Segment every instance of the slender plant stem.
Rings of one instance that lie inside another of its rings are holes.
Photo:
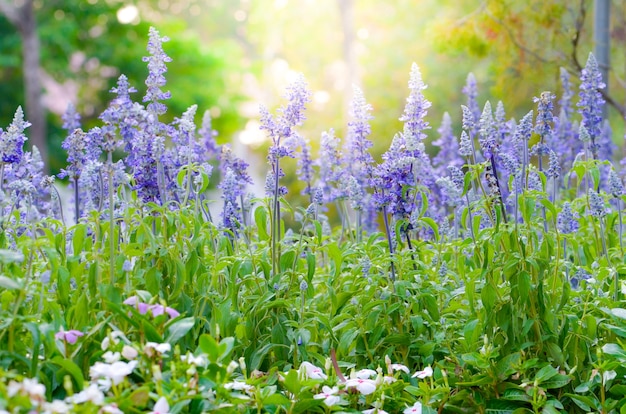
[[[113,285],[115,281],[115,261],[116,257],[115,250],[115,239],[114,202],[113,172],[112,151],[107,152],[108,178],[109,214],[109,241],[110,273],[110,281]]]
[[[389,221],[387,215],[386,207],[383,206],[382,210],[387,237],[391,261],[391,265],[390,269],[391,269],[390,279],[393,283],[396,279],[395,269],[394,262],[394,253],[393,244],[391,236],[391,231],[389,225]]]

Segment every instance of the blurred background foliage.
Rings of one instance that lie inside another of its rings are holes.
[[[167,89],[173,91],[166,120],[178,116],[191,104],[198,103],[198,124],[204,110],[210,110],[221,142],[230,142],[241,151],[258,155],[258,175],[264,176],[263,134],[258,130],[258,108],[261,103],[273,109],[280,105],[285,86],[298,71],[306,76],[314,95],[302,131],[316,151],[321,132],[333,127],[340,138],[344,135],[352,83],[361,86],[373,108],[372,137],[376,157],[385,150],[401,125],[398,120],[408,94],[407,83],[411,62],[417,62],[428,86],[425,96],[434,103],[428,117],[432,127],[429,136],[434,140],[444,111],[450,112],[457,132],[461,122],[460,105],[466,102],[461,91],[468,73],[473,71],[478,81],[481,106],[487,100],[504,102],[508,117],[519,118],[535,106],[531,99],[545,90],[559,93],[559,67],[565,67],[575,78],[593,47],[592,28],[593,0],[465,0],[393,0],[383,2],[372,0],[41,0],[34,2],[40,40],[46,106],[48,110],[48,140],[52,172],[57,172],[65,157],[59,146],[64,138],[60,116],[69,102],[74,102],[88,127],[98,123],[96,118],[110,99],[109,91],[119,74],[124,73],[138,90],[135,99],[140,100],[145,90],[146,65],[140,58],[146,55],[147,31],[152,24],[172,40],[163,47],[174,60],[169,66]],[[0,13],[0,126],[8,125],[17,106],[23,102],[20,38],[14,28]],[[624,83],[626,63],[626,12],[624,2],[612,1],[610,94],[622,111],[626,98]],[[616,144],[623,144],[623,115],[611,107]]]

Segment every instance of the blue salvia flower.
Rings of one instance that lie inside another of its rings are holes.
[[[410,93],[407,99],[403,115],[398,119],[404,123],[403,134],[407,151],[423,151],[424,146],[422,142],[426,136],[424,130],[431,128],[428,123],[424,118],[427,114],[427,110],[431,107],[431,103],[423,96],[422,91],[428,87],[423,82],[419,67],[414,62],[411,69],[409,84]]]
[[[247,171],[249,164],[234,154],[231,148],[230,144],[226,144],[221,147],[220,162],[220,171],[223,177],[229,169],[233,172],[239,185],[240,185],[242,194],[243,194],[247,184],[251,184],[253,183],[252,179]]]
[[[198,131],[199,134],[207,155],[212,158],[217,158],[220,153],[220,148],[216,141],[216,139],[218,132],[212,128],[212,119],[209,111],[208,110],[204,112],[200,129]],[[208,161],[208,157],[207,159],[204,161]]]
[[[535,125],[535,132],[543,138],[549,137],[552,131],[552,126],[554,119],[553,110],[554,106],[552,101],[556,96],[547,90],[541,93],[540,97],[534,97],[532,101],[538,104],[537,115]]]
[[[565,234],[569,234],[576,233],[578,229],[579,225],[577,217],[572,210],[570,202],[564,202],[562,209],[557,216],[557,228],[560,233]]]
[[[71,101],[67,107],[65,112],[62,116],[63,123],[61,127],[69,133],[71,133],[73,130],[81,127],[80,121],[81,119],[80,114],[76,110],[74,105]]]
[[[197,105],[192,105],[184,112],[180,118],[175,118],[173,124],[178,125],[178,129],[172,136],[172,142],[174,146],[166,151],[168,157],[172,160],[174,169],[173,176],[175,176],[184,165],[195,163],[199,163],[205,160],[201,160],[200,155],[204,152],[200,143],[196,141],[195,136],[196,127],[194,119],[197,109]]]
[[[475,117],[471,109],[465,105],[461,105],[462,111],[462,128],[469,133],[473,133],[476,126],[476,119],[480,119]]]
[[[369,151],[373,144],[368,138],[371,132],[371,128],[369,122],[373,118],[371,114],[372,108],[366,101],[362,91],[354,85],[353,90],[353,97],[350,109],[350,115],[351,119],[348,123],[348,132],[346,142],[346,163],[352,175],[363,185],[372,177],[372,170],[374,161]]]
[[[617,198],[618,198],[624,194],[624,187],[621,178],[612,167],[609,172],[608,183],[608,193]]]
[[[461,166],[463,165],[463,161],[459,156],[459,146],[453,132],[451,118],[449,114],[445,111],[440,128],[437,130],[439,134],[439,138],[433,142],[433,145],[438,146],[440,149],[438,154],[433,159],[433,164],[441,174],[448,165]]]
[[[345,178],[345,169],[343,168],[342,155],[339,149],[339,140],[334,134],[334,130],[331,129],[327,132],[322,132],[321,139],[318,162],[320,179],[320,187],[323,193],[324,202],[334,202],[335,200],[346,196],[346,192],[343,185]]]
[[[358,182],[355,177],[349,176],[347,180],[347,196],[351,204],[351,207],[356,211],[363,211],[365,206],[365,194],[362,186]]]
[[[87,135],[80,129],[76,129],[62,142],[62,148],[68,153],[67,161],[67,165],[65,169],[62,169],[58,176],[62,178],[68,177],[75,181],[78,179],[88,160],[86,154],[87,148]]]
[[[300,180],[305,183],[305,187],[300,194],[310,196],[310,202],[312,202],[312,193],[313,171],[313,162],[311,158],[311,151],[310,146],[307,140],[300,136],[300,157],[298,158],[297,165],[298,167],[296,172]]]
[[[464,187],[465,174],[463,172],[459,167],[454,166],[450,166],[449,165],[448,170],[450,173],[450,177],[454,184],[459,188],[463,189]]]
[[[478,95],[477,83],[473,73],[469,73],[466,80],[466,84],[461,91],[466,95],[467,99],[467,107],[472,115],[473,119],[480,119],[481,113],[477,99]],[[474,132],[474,126],[472,126],[470,130]]]
[[[125,150],[131,154],[132,142],[135,136],[135,131],[138,123],[137,114],[139,110],[132,101],[130,94],[136,92],[136,89],[130,86],[127,77],[122,74],[118,79],[116,87],[112,88],[110,92],[116,94],[116,97],[112,100],[107,108],[101,115],[100,118],[105,124],[119,128],[119,132],[126,146]],[[140,107],[142,105],[136,104]]]
[[[606,86],[602,80],[602,76],[595,58],[591,52],[584,69],[582,69],[580,90],[579,95],[580,99],[577,105],[579,108],[578,112],[582,115],[582,123],[588,132],[592,142],[592,152],[595,158],[597,154],[597,149],[595,148],[596,140],[600,135],[602,126],[603,112],[605,102],[600,91]]]
[[[560,177],[561,172],[561,168],[558,155],[554,151],[550,150],[549,153],[549,162],[548,169],[546,172],[546,176],[550,178],[556,179]]]
[[[218,186],[222,191],[222,198],[224,201],[224,205],[222,213],[222,223],[223,227],[230,230],[236,235],[242,221],[241,210],[239,206],[239,198],[244,195],[244,190],[240,184],[238,176],[232,168],[227,168],[222,180]]]
[[[600,194],[594,190],[590,188],[588,191],[589,203],[590,214],[594,217],[598,218],[602,218],[606,216],[609,211],[606,207],[604,200]]]
[[[568,170],[576,156],[583,148],[581,141],[578,138],[576,130],[577,126],[569,120],[565,111],[562,107],[558,116],[554,120],[554,128],[549,140],[548,141],[551,148],[559,154],[561,155],[562,167],[564,170]]]
[[[529,111],[522,119],[519,123],[514,134],[513,140],[516,153],[522,160],[527,162],[527,160],[523,157],[526,152],[528,148],[528,142],[531,136],[532,132],[533,111]]]
[[[473,152],[471,143],[470,139],[468,135],[465,131],[462,131],[460,139],[459,154],[464,157],[469,157],[471,156]]]
[[[146,94],[143,99],[143,102],[148,102],[147,109],[154,114],[159,115],[164,114],[167,110],[166,104],[159,102],[171,98],[170,92],[165,92],[160,89],[167,83],[164,75],[167,71],[166,63],[173,61],[164,51],[162,44],[170,40],[166,37],[161,37],[158,32],[154,27],[150,27],[149,32],[148,51],[150,56],[143,58],[143,61],[148,63],[149,74],[145,82],[147,89]]]
[[[612,129],[607,119],[602,124],[601,133],[597,140],[598,154],[599,159],[604,160],[611,160],[615,151],[617,147],[612,139]]]
[[[463,187],[457,185],[454,180],[449,177],[441,177],[436,180],[437,185],[440,187],[443,198],[443,202],[448,205],[452,207],[458,206],[462,204],[461,195],[462,195]]]
[[[574,93],[572,89],[572,84],[570,79],[570,75],[565,68],[561,67],[560,70],[560,78],[562,89],[562,94],[559,103],[560,111],[561,109],[569,120],[573,112],[572,103],[572,98],[574,97]]]
[[[571,278],[570,283],[572,287],[572,289],[578,289],[580,281],[583,280],[588,280],[592,278],[592,276],[588,271],[581,267],[579,267],[573,277]]]
[[[23,155],[23,147],[27,138],[24,133],[24,130],[31,125],[29,122],[24,120],[24,115],[21,106],[16,110],[12,123],[9,126],[6,131],[2,132],[0,129],[0,156],[2,163],[19,163]]]
[[[303,76],[299,75],[293,83],[289,85],[285,96],[288,101],[287,105],[278,109],[279,114],[275,119],[264,106],[260,108],[261,117],[261,129],[266,131],[272,140],[272,144],[269,150],[268,160],[272,168],[272,177],[268,177],[266,184],[271,181],[275,187],[279,185],[275,175],[279,178],[284,175],[279,166],[279,162],[280,158],[294,156],[294,146],[297,142],[297,137],[295,134],[294,128],[301,125],[305,119],[304,112],[306,103],[310,100],[311,93],[307,88],[306,82]],[[276,191],[276,187],[268,194],[273,195]]]
[[[495,154],[497,146],[496,139],[497,133],[491,105],[488,100],[485,104],[479,123],[480,136],[479,141],[483,155],[488,158]]]

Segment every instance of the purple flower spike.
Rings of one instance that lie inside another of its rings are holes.
[[[405,123],[403,133],[407,151],[423,151],[423,146],[422,142],[426,136],[423,131],[430,128],[429,124],[424,119],[431,104],[423,95],[422,91],[427,88],[422,79],[421,73],[417,64],[413,63],[411,70],[409,84],[410,93],[407,99],[403,115],[399,120]]]
[[[64,331],[62,327],[61,331],[57,332],[55,335],[55,339],[62,340],[68,343],[74,345],[77,341],[78,337],[84,336],[83,332],[76,330],[74,330]]]
[[[595,140],[600,136],[601,132],[604,106],[605,102],[600,91],[606,86],[602,79],[601,73],[594,55],[590,53],[586,64],[581,73],[581,82],[579,95],[580,99],[577,105],[579,108],[578,112],[582,115],[582,123],[589,133],[593,145],[595,145]],[[594,149],[594,156],[596,151]]]
[[[76,109],[73,103],[70,102],[67,107],[66,112],[62,116],[63,123],[62,128],[70,133],[76,129],[81,127],[80,122],[81,118]]]
[[[0,129],[0,158],[3,163],[19,163],[22,157],[24,144],[27,139],[23,131],[32,124],[24,120],[24,115],[21,106],[17,108],[17,109],[12,122],[6,131],[2,132]]]
[[[144,57],[143,61],[148,63],[149,75],[145,82],[147,87],[147,91],[143,101],[148,102],[147,109],[152,112],[158,115],[164,114],[167,110],[167,107],[159,101],[169,99],[171,95],[170,92],[161,91],[161,87],[165,86],[166,82],[164,75],[167,71],[166,63],[171,62],[172,59],[163,51],[162,43],[169,41],[168,37],[160,37],[159,33],[153,26],[149,30],[149,40],[147,49],[150,55],[149,57]]]

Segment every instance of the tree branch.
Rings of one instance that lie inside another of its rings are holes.
[[[21,22],[20,16],[19,9],[8,2],[8,0],[0,0],[0,13],[4,14],[11,24],[12,24],[18,28],[20,28]]]

